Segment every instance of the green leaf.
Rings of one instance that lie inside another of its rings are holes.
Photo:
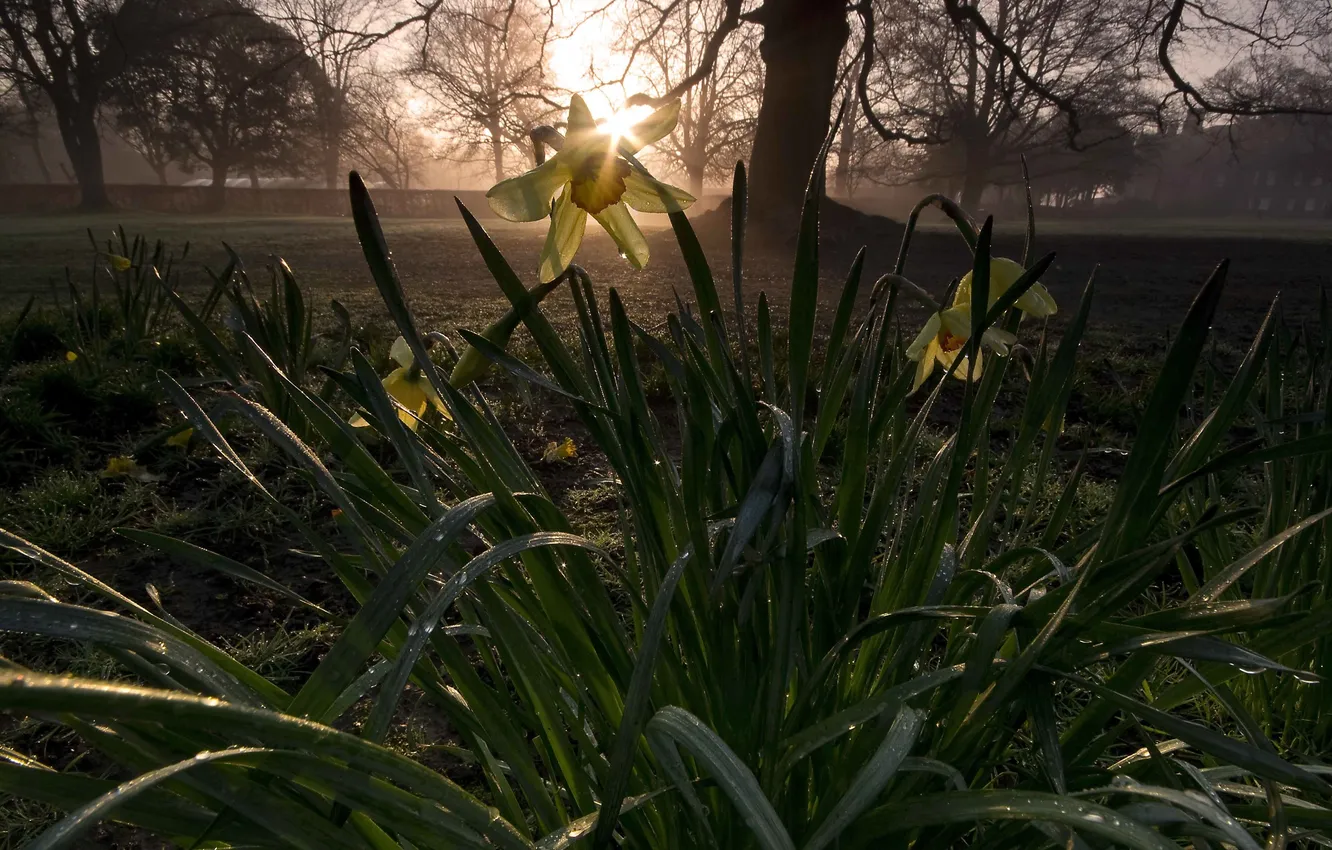
[[[726,743],[692,714],[676,706],[669,706],[657,712],[648,724],[646,733],[653,750],[677,788],[690,804],[700,822],[701,828],[709,831],[702,804],[697,798],[677,748],[684,746],[699,764],[707,769],[712,778],[739,811],[758,845],[765,850],[794,850],[794,844],[754,776]]]

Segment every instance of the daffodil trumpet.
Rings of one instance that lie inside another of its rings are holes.
[[[565,135],[555,154],[527,173],[495,184],[486,195],[494,213],[510,221],[537,221],[550,216],[550,227],[540,256],[539,280],[552,281],[568,267],[583,240],[587,216],[592,216],[611,236],[620,252],[637,270],[648,262],[649,250],[645,237],[629,211],[669,213],[686,210],[695,200],[690,194],[653,178],[634,157],[640,150],[672,133],[679,118],[680,101],[675,99],[620,135],[600,129],[581,96],[572,96]],[[543,138],[552,148],[554,140]]]

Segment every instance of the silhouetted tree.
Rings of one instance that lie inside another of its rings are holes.
[[[349,130],[346,149],[349,157],[392,188],[406,189],[411,187],[420,169],[431,156],[433,145],[427,136],[421,119],[401,81],[395,74],[372,72],[362,76],[360,83],[352,93],[349,109]]]
[[[355,91],[369,72],[369,55],[379,41],[377,28],[389,3],[385,0],[267,0],[267,16],[288,31],[300,44],[305,55],[318,72],[310,75],[312,86],[313,122],[317,144],[318,172],[327,188],[339,187],[343,179],[340,167],[342,153],[352,141],[352,100]]]
[[[168,0],[130,0],[121,18],[142,21],[139,36],[157,42],[159,49],[139,54],[114,83],[111,102],[126,129],[159,142],[183,166],[203,165],[211,171],[214,189],[213,206],[222,207],[227,176],[239,170],[256,180],[260,171],[300,172],[310,161],[314,106],[312,93],[319,71],[306,57],[300,44],[288,31],[258,15],[238,0],[200,0],[184,8]]]
[[[737,160],[749,158],[763,85],[762,64],[758,59],[758,28],[744,27],[723,45],[707,74],[683,93],[681,113],[674,133],[654,146],[652,155],[687,175],[689,191],[697,197],[702,192],[705,179],[727,181]],[[680,0],[678,14],[663,18],[639,8],[630,20],[627,28],[638,47],[622,77],[633,74],[656,82],[656,89],[668,90],[693,69],[726,12],[725,0]]]
[[[115,13],[120,4],[112,0],[0,0],[0,76],[43,94],[50,105],[74,175],[80,187],[82,207],[97,210],[110,205],[105,186],[98,117],[108,84],[123,68],[125,56],[114,40],[98,45],[98,34],[115,30]]]
[[[529,151],[528,132],[535,125],[545,123],[563,108],[552,96],[556,88],[546,69],[547,47],[554,25],[550,9],[540,9],[528,0],[450,0],[441,4],[413,40],[413,58],[407,73],[429,102],[433,120],[455,140],[453,155],[462,161],[489,161],[497,182],[511,171],[510,154],[524,155]]]

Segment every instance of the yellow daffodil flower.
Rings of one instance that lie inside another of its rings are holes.
[[[389,397],[398,403],[402,409],[397,410],[400,421],[410,429],[415,430],[420,419],[431,405],[446,418],[450,418],[447,410],[434,388],[416,364],[410,347],[403,337],[398,337],[391,346],[390,357],[399,366],[382,379],[382,384]],[[368,421],[357,412],[348,422],[354,427],[368,427]]]
[[[670,213],[688,208],[696,199],[682,190],[656,180],[628,157],[670,134],[676,125],[681,105],[678,99],[664,106],[620,136],[599,129],[582,97],[573,95],[568,113],[567,132],[562,148],[540,166],[517,177],[502,181],[490,189],[486,196],[496,215],[511,221],[538,221],[550,215],[551,223],[540,261],[540,280],[551,281],[568,267],[582,242],[587,216],[591,215],[610,234],[622,255],[638,270],[650,259],[647,241],[628,209],[651,213]],[[558,196],[552,213],[551,198]]]
[[[992,258],[990,263],[988,305],[992,307],[997,301],[1019,278],[1026,271],[1021,264],[1006,258]],[[1046,287],[1037,281],[1013,305],[1026,314],[1040,318],[1047,317],[1057,312],[1057,305]],[[953,301],[953,307],[964,306],[970,308],[972,295],[971,288],[973,274],[969,271],[961,280]]]
[[[70,350],[65,353],[65,361],[72,363],[78,360],[80,356],[75,352]]]
[[[140,465],[131,457],[123,456],[108,458],[107,466],[100,473],[100,477],[105,479],[120,478],[130,478],[134,480],[147,483],[162,480],[163,476],[151,473],[147,468]]]
[[[947,369],[953,367],[972,330],[971,312],[969,306],[955,306],[932,315],[918,336],[907,349],[907,357],[918,363],[912,392],[916,391],[932,373],[937,363]],[[997,328],[988,328],[982,336],[982,344],[1002,357],[1017,338],[1010,333]],[[969,374],[978,378],[982,373],[982,359],[978,350],[974,368],[963,358],[953,373],[958,379],[967,380]]]
[[[551,441],[547,446],[543,454],[542,461],[548,463],[556,463],[575,457],[577,453],[576,446],[571,438],[565,438],[562,442],[558,443]]]

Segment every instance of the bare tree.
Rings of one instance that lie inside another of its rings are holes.
[[[547,47],[554,31],[553,6],[537,6],[537,0],[450,0],[439,5],[414,38],[409,76],[427,99],[439,128],[456,140],[453,155],[462,161],[489,161],[497,181],[504,178],[511,168],[510,155],[528,152],[527,134],[533,126],[546,122],[562,107],[552,96],[557,90],[546,68]]]
[[[118,5],[111,0],[0,0],[0,76],[31,90],[39,90],[49,102],[75,176],[80,187],[83,208],[98,209],[110,206],[105,186],[98,115],[108,81],[119,72],[123,58],[121,52],[96,43]]]
[[[1140,22],[1124,4],[1102,0],[984,0],[983,7],[994,31],[1009,49],[999,50],[977,35],[975,26],[964,20],[960,25],[913,0],[875,0],[876,27],[866,60],[871,69],[862,87],[875,119],[891,129],[888,135],[914,143],[940,145],[946,154],[932,158],[936,177],[947,179],[965,207],[974,207],[996,171],[1013,170],[1021,154],[1070,145],[1062,129],[1065,117],[1048,92],[1080,113],[1119,116],[1143,113]],[[1083,146],[1106,142],[1111,137],[1083,122],[1072,142]],[[1119,123],[1099,121],[1098,130],[1128,132]],[[1015,67],[1026,68],[1031,80],[1015,72]]]
[[[746,25],[725,42],[707,73],[683,93],[679,122],[673,134],[654,145],[654,155],[686,175],[691,193],[700,196],[705,179],[725,181],[739,159],[749,158],[763,84],[762,65],[758,57],[758,28]],[[637,7],[626,28],[640,48],[635,55],[640,67],[626,71],[656,82],[660,89],[671,89],[694,68],[726,13],[725,0],[680,0],[677,13],[662,20],[654,10]]]
[[[367,73],[369,55],[378,44],[384,17],[391,4],[385,0],[267,0],[266,15],[292,34],[319,73],[312,75],[315,125],[318,137],[319,173],[328,189],[341,185],[340,163],[343,150],[350,142],[353,93]]]
[[[350,106],[350,129],[346,149],[349,157],[393,189],[410,189],[419,171],[431,157],[433,145],[426,134],[426,129],[401,79],[390,73],[374,71],[363,76],[352,96]]]
[[[53,181],[43,148],[41,136],[41,121],[49,112],[49,107],[39,91],[33,89],[21,80],[0,81],[0,132],[25,145],[44,184]]]

